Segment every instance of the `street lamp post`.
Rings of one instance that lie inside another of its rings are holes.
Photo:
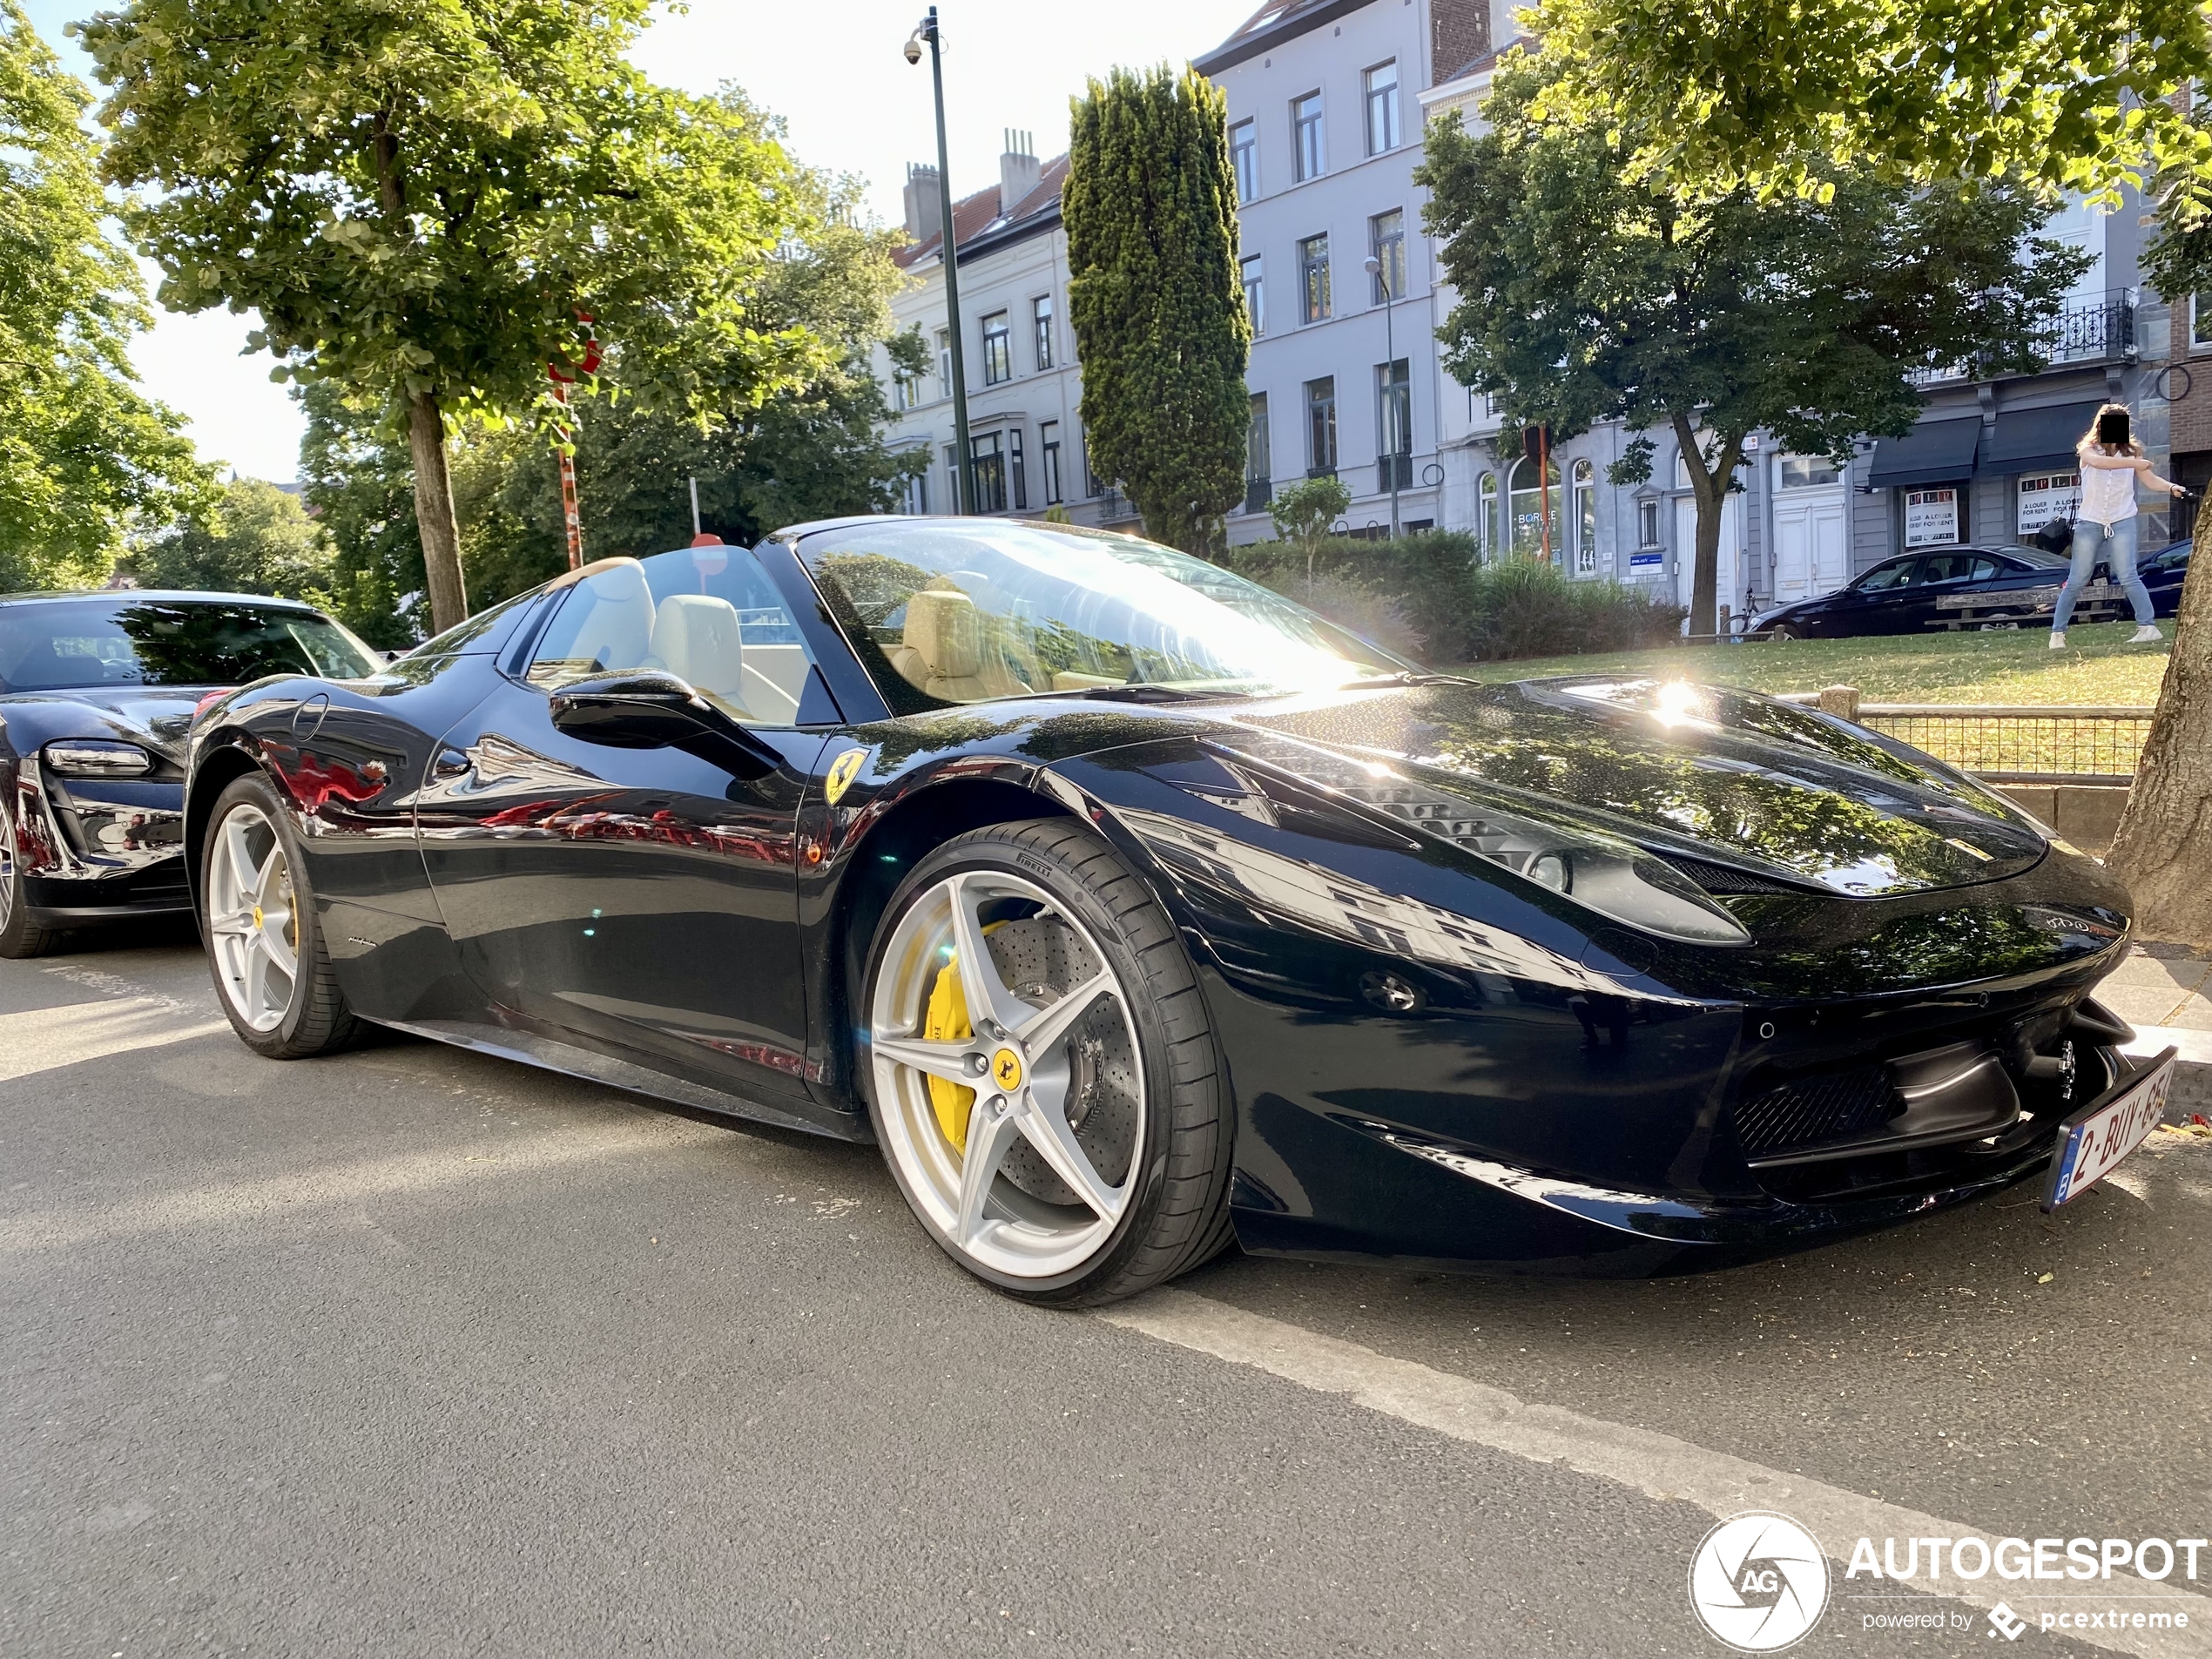
[[[941,206],[941,252],[947,293],[950,367],[955,431],[955,502],[961,515],[974,513],[969,428],[965,385],[964,357],[956,267],[954,199],[950,186],[938,9],[933,4],[902,49],[909,64],[918,64],[925,43],[930,57],[934,101]]]
[[[1366,270],[1377,280],[1386,299],[1386,387],[1389,398],[1389,431],[1385,435],[1396,442],[1406,442],[1410,452],[1406,421],[1401,421],[1394,374],[1395,361],[1393,316],[1394,307],[1394,287],[1379,256],[1372,254],[1364,261]],[[1387,458],[1391,504],[1390,533],[1393,540],[1401,535],[1398,449],[1393,448]]]

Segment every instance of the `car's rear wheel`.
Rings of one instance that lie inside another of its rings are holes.
[[[1033,1300],[1069,1305],[1131,1295],[1204,1261],[1229,1242],[1226,1192],[1232,1136],[1230,1103],[1204,1001],[1179,936],[1150,891],[1093,832],[1063,819],[990,826],[953,840],[917,864],[887,909],[869,961],[867,1082],[874,1128],[902,1192],[930,1235],[962,1266],[1004,1291]]]
[[[22,960],[44,954],[54,948],[62,936],[61,932],[32,924],[19,860],[13,819],[4,804],[0,804],[0,958]]]
[[[312,1056],[342,1047],[354,1037],[358,1024],[338,986],[322,941],[285,804],[266,778],[253,772],[233,781],[217,800],[202,850],[201,927],[221,1005],[241,1041],[265,1056],[284,1059]]]

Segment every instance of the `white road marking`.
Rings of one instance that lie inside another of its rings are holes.
[[[252,1180],[215,1182],[98,1206],[70,1206],[29,1211],[0,1220],[0,1255],[63,1250],[130,1237],[199,1230],[327,1223],[332,1213],[376,1198],[424,1197],[438,1190],[645,1152],[664,1153],[693,1144],[731,1145],[731,1133],[718,1126],[656,1116],[633,1122],[568,1129],[523,1141],[411,1153]]]
[[[1108,1323],[1233,1363],[1247,1365],[1318,1393],[1345,1394],[1364,1407],[1469,1443],[1618,1482],[1659,1501],[1689,1503],[1719,1519],[1753,1509],[1779,1512],[1809,1527],[1835,1560],[1845,1563],[1857,1539],[1978,1538],[1993,1547],[1995,1535],[1658,1433],[1520,1399],[1505,1391],[1184,1291],[1163,1288],[1096,1315]],[[2132,1598],[2154,1590],[2174,1600],[2114,1602],[2128,1610],[2187,1611],[2189,1629],[2065,1631],[2066,1635],[2110,1650],[2158,1659],[2212,1655],[2212,1599],[2130,1576],[2108,1587]],[[2020,1610],[2042,1598],[2034,1581],[1943,1578],[1936,1588],[1924,1575],[1903,1581],[1844,1580],[1838,1569],[1831,1593],[1838,1602],[1824,1620],[1833,1629],[1853,1591],[1893,1596],[1900,1587],[1987,1611],[2003,1601]],[[2092,1606],[2086,1594],[2106,1587],[2067,1581],[2051,1587],[2071,1608]],[[2175,1525],[2188,1530],[2197,1518],[2176,1517]]]
[[[171,999],[139,995],[0,1015],[0,1082],[22,1077],[118,1054],[172,1044],[232,1030],[226,1020],[203,1018],[205,1010],[183,1010]]]

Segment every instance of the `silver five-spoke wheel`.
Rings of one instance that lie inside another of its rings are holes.
[[[887,1149],[922,1217],[958,1256],[1022,1281],[1057,1278],[1081,1269],[1109,1244],[1131,1200],[1148,1109],[1136,1030],[1127,993],[1095,937],[1042,887],[1006,872],[967,869],[949,875],[921,892],[899,919],[881,957],[870,1010],[871,1063]]]
[[[232,806],[213,831],[218,841],[208,860],[207,927],[219,981],[238,1017],[255,1032],[273,1032],[282,1022],[292,1002],[299,974],[299,938],[293,876],[276,827],[260,807],[242,802]]]

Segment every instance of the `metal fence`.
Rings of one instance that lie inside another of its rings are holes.
[[[2128,784],[2134,778],[2155,712],[2149,706],[1976,705],[1865,703],[1850,718],[1991,781],[2024,783]],[[1801,694],[1788,700],[1815,704],[1818,694]]]

